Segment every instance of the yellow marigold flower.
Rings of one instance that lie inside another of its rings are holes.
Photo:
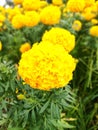
[[[3,14],[5,14],[6,10],[3,6],[0,6],[0,12]]]
[[[98,24],[98,20],[96,19],[92,19],[91,22],[93,24]]]
[[[75,36],[71,34],[68,30],[62,28],[57,27],[50,29],[50,30],[45,32],[42,38],[43,41],[49,41],[53,43],[54,44],[59,44],[63,46],[65,50],[69,52],[74,48],[75,44]]]
[[[25,0],[13,0],[14,4],[18,5],[16,4],[23,4],[21,3]]]
[[[4,22],[5,21],[5,17],[1,12],[0,14],[0,22]]]
[[[18,14],[14,16],[12,20],[12,26],[17,29],[19,29],[23,27],[24,27],[24,15],[20,14]]]
[[[91,36],[95,36],[98,37],[98,25],[94,26],[92,26],[89,31],[89,32]]]
[[[31,47],[30,43],[26,43],[22,44],[20,48],[20,52],[23,53],[31,49]]]
[[[47,25],[51,25],[59,23],[61,15],[61,11],[60,11],[59,7],[58,7],[51,5],[46,7],[41,11],[40,16],[41,22]]]
[[[76,59],[74,59],[71,55],[67,53],[63,47],[64,46],[59,45],[55,45],[47,41],[43,42],[42,42],[39,44],[37,43],[33,45],[32,49],[22,54],[22,58],[20,59],[18,71],[19,74],[22,79],[33,88],[43,90],[47,90],[47,91],[54,88],[59,88],[64,86],[68,84],[71,79],[72,81],[73,73],[74,69],[75,71],[76,63]]]
[[[28,11],[30,12],[26,12],[25,15],[24,25],[28,27],[30,27],[34,26],[38,24],[40,20],[40,15],[35,11]]]
[[[94,5],[86,8],[85,9],[82,14],[82,15],[84,18],[85,19],[88,21],[96,17],[96,16],[98,12],[97,11],[97,7],[94,3]]]
[[[2,49],[2,42],[0,40],[0,52]]]
[[[75,20],[72,25],[72,28],[76,31],[80,31],[82,27],[82,23],[78,20]]]
[[[22,7],[26,10],[38,10],[40,7],[40,0],[24,0],[22,5],[24,6]]]
[[[42,8],[48,5],[49,4],[45,1],[40,1],[40,8]]]
[[[63,4],[63,0],[52,0],[52,2],[53,4],[58,6]]]
[[[95,2],[95,0],[85,0],[85,7],[88,7],[94,4]]]
[[[17,95],[17,97],[20,101],[21,100],[25,99],[25,96],[22,94],[18,94],[20,95]]]
[[[74,12],[79,12],[83,11],[83,10],[85,6],[85,0],[69,0],[67,3],[67,7],[69,11]]]
[[[8,16],[8,19],[11,21],[14,16],[20,14],[21,14],[21,8],[15,7],[13,8],[8,8],[7,7],[6,12]]]

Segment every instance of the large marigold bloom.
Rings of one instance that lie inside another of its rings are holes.
[[[98,25],[94,25],[96,26],[92,26],[89,31],[89,32],[91,36],[95,36],[98,37]]]
[[[35,11],[29,11],[25,13],[25,21],[24,22],[25,26],[30,27],[34,26],[38,24],[40,20],[40,18],[39,14]]]
[[[26,10],[31,10],[29,11],[34,10],[38,10],[40,7],[40,0],[24,0],[22,6],[23,4],[23,8]]]
[[[19,75],[20,75],[25,82],[25,83],[29,84],[32,88],[43,90],[47,90],[47,91],[54,88],[58,88],[63,87],[68,84],[71,79],[72,81],[73,73],[74,69],[75,71],[76,63],[76,59],[74,59],[71,55],[67,53],[63,47],[64,46],[59,45],[55,45],[47,41],[48,42],[42,42],[39,44],[35,43],[37,44],[33,45],[32,49],[22,54],[22,58],[20,60],[18,70]]]
[[[50,30],[45,32],[42,38],[43,41],[49,41],[53,43],[54,44],[59,44],[63,46],[65,50],[69,52],[74,48],[75,44],[75,36],[71,34],[68,30],[61,28],[57,27],[55,27],[51,29]]]
[[[51,25],[59,23],[61,15],[61,13],[60,8],[56,6],[51,5],[46,7],[41,11],[40,15],[41,21],[41,22],[47,25]]]
[[[85,6],[85,0],[69,0],[67,4],[67,7],[69,11],[74,12],[79,12],[83,11],[83,10]]]

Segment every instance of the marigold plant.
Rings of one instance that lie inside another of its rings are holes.
[[[55,88],[59,88],[64,86],[68,84],[70,80],[72,80],[73,75],[73,71],[75,70],[76,65],[76,61],[71,55],[67,53],[63,47],[64,46],[59,45],[55,45],[47,41],[45,42],[41,42],[40,44],[36,43],[32,48],[32,49],[24,53],[23,54],[21,59],[19,63],[19,65],[18,72],[20,76],[21,76],[23,80],[33,88],[39,89],[42,90],[49,90]]]
[[[62,28],[56,27],[54,27],[48,31],[45,32],[42,38],[43,41],[49,41],[53,43],[54,44],[59,44],[63,46],[66,51],[70,52],[75,46],[75,36],[68,31],[68,30]]]

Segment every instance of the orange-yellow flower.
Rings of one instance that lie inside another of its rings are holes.
[[[32,49],[22,54],[22,56],[19,63],[18,72],[22,79],[33,88],[43,90],[50,90],[54,88],[59,88],[64,86],[68,84],[71,79],[72,81],[73,73],[74,69],[75,71],[76,63],[76,59],[74,59],[71,55],[67,53],[63,47],[64,46],[59,45],[55,45],[47,41],[44,42],[39,43],[37,43],[33,45]]]
[[[38,10],[40,7],[40,0],[24,0],[22,6],[23,4],[23,8],[26,10],[32,11],[33,10]]]
[[[98,37],[98,25],[94,25],[96,26],[92,26],[89,31],[90,35],[93,36]]]
[[[59,7],[58,7],[51,5],[46,7],[41,11],[40,16],[41,22],[47,25],[51,25],[59,23],[61,15],[61,11],[60,11]]]
[[[12,26],[17,29],[19,29],[23,27],[24,27],[24,15],[20,14],[18,14],[14,16],[12,20]]]
[[[63,0],[52,0],[52,2],[53,4],[58,6],[63,4]]]
[[[88,7],[94,4],[95,2],[95,0],[85,0],[85,7]]]
[[[38,24],[40,20],[40,15],[35,11],[29,11],[25,13],[25,17],[24,24],[25,26],[30,27],[34,26]]]
[[[16,4],[22,4],[23,0],[13,0],[14,4],[18,5]]]
[[[72,28],[76,31],[80,31],[82,27],[82,23],[78,20],[75,20],[72,25]]]
[[[27,43],[22,44],[20,48],[20,52],[23,53],[31,49],[31,47],[30,43],[26,42]]]
[[[53,43],[54,44],[59,44],[63,46],[66,51],[70,52],[75,46],[75,36],[71,34],[68,30],[62,28],[56,27],[55,27],[51,29],[50,30],[45,32],[42,38],[43,41],[49,41]]]
[[[89,7],[85,8],[82,14],[82,15],[84,18],[85,19],[89,21],[90,20],[96,17],[96,16],[98,12],[97,6],[95,4]]]
[[[67,3],[67,7],[69,11],[74,12],[79,12],[83,11],[83,10],[85,6],[85,0],[69,0]]]
[[[98,20],[96,19],[92,19],[91,22],[93,24],[98,24]]]

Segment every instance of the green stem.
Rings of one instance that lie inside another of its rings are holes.
[[[98,48],[97,46],[96,55],[96,68],[98,71]]]

